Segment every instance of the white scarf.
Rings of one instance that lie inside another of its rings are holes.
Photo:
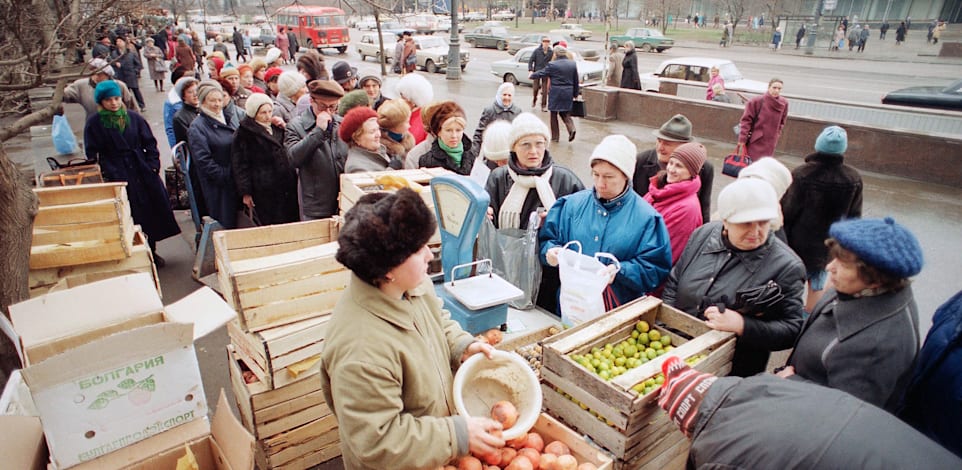
[[[222,124],[227,125],[223,110],[221,110],[216,113],[203,106],[200,106],[200,110],[205,114],[216,120]]]
[[[514,182],[501,206],[498,216],[499,228],[520,228],[523,205],[530,189],[535,188],[543,208],[549,208],[554,204],[556,197],[550,185],[550,180],[553,170],[553,165],[540,176],[525,176],[519,175],[509,167],[508,172]],[[525,218],[531,214],[524,214]]]

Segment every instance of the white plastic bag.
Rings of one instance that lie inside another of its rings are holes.
[[[562,324],[566,327],[572,327],[603,315],[606,311],[603,294],[609,283],[611,276],[620,271],[620,262],[610,253],[599,252],[592,256],[582,255],[581,250],[581,244],[577,241],[571,241],[563,246],[558,256],[559,266],[559,274],[561,282],[559,300]],[[609,259],[616,268],[613,274],[606,265],[599,260],[603,258]],[[573,245],[577,245],[577,251],[568,248]]]

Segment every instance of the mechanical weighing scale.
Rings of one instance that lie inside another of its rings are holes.
[[[444,175],[433,178],[430,182],[441,240],[441,258],[443,274],[442,285],[436,285],[436,292],[453,318],[468,332],[475,335],[490,329],[502,327],[507,321],[507,302],[522,297],[523,292],[493,272],[490,260],[474,260],[474,246],[482,223],[487,215],[490,199],[488,193],[476,182],[465,176]],[[488,264],[488,272],[469,277],[472,267]]]

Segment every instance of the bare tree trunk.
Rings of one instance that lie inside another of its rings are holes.
[[[0,145],[0,260],[4,260],[0,265],[0,312],[8,316],[8,306],[28,298],[28,273],[33,221],[38,211],[38,200],[20,171],[7,156],[1,143]],[[17,353],[5,335],[0,335],[0,374],[4,375],[3,383],[12,370],[21,367]]]

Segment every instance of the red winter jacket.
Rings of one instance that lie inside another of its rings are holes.
[[[774,151],[783,128],[786,122],[788,111],[788,102],[781,96],[775,98],[766,92],[764,95],[754,98],[748,102],[740,122],[740,134],[738,140],[739,144],[745,144],[747,154],[755,159],[774,155]]]
[[[693,231],[703,224],[702,214],[698,193],[702,183],[697,175],[690,180],[668,184],[658,189],[658,175],[651,177],[648,193],[644,197],[663,217],[669,234],[672,257],[672,266],[679,259]]]

